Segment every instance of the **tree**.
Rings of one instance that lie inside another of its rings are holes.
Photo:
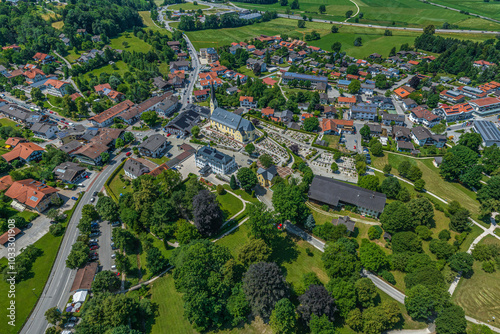
[[[248,154],[252,154],[255,150],[256,149],[253,143],[250,143],[245,146],[245,150]]]
[[[381,156],[383,152],[383,147],[381,143],[377,141],[378,142],[376,142],[370,146],[370,150],[373,155],[377,156]]]
[[[89,250],[87,244],[83,242],[79,241],[78,241],[72,245],[72,248],[68,257],[66,260],[66,266],[70,269],[76,269],[81,267],[88,262]]]
[[[116,203],[110,198],[112,197],[103,196],[98,199],[98,201],[96,205],[96,210],[99,214],[103,220],[107,220],[108,221],[113,222],[118,220],[118,207]]]
[[[410,200],[406,205],[411,214],[416,225],[424,225],[428,227],[432,227],[434,215],[434,209],[432,204],[428,198],[424,197],[421,197]]]
[[[249,192],[257,185],[258,181],[256,174],[249,168],[245,167],[238,169],[237,176],[241,186],[245,191]]]
[[[378,296],[377,289],[374,284],[370,279],[365,277],[360,279],[356,281],[355,285],[357,294],[357,299],[359,304],[364,308],[374,306],[375,300]]]
[[[323,263],[327,273],[332,278],[347,278],[352,277],[355,275],[359,275],[361,264],[357,256],[357,249],[356,251],[357,242],[355,246],[349,239],[342,238],[337,241],[327,245],[322,257]]]
[[[433,239],[430,243],[429,246],[429,250],[434,254],[435,254],[438,259],[447,259],[453,255],[454,251],[453,246],[447,243],[446,241],[442,240]]]
[[[437,334],[465,334],[466,332],[467,322],[465,318],[465,313],[463,309],[459,306],[453,304],[441,311],[435,321]]]
[[[331,167],[332,172],[334,173],[338,171],[339,169],[338,164],[336,162],[332,162]]]
[[[45,315],[45,318],[49,324],[56,325],[62,320],[62,315],[60,310],[56,307],[52,307],[47,310],[44,315]]]
[[[482,138],[480,134],[475,132],[467,132],[462,134],[459,138],[458,144],[467,147],[472,150],[476,152],[479,152],[479,148],[482,142]]]
[[[451,256],[449,260],[449,265],[451,269],[458,273],[462,272],[463,276],[467,278],[471,276],[473,272],[472,266],[473,266],[474,259],[472,255],[468,253],[464,252],[458,252]]]
[[[374,191],[377,191],[379,186],[379,179],[377,176],[373,175],[366,175],[358,178],[358,185],[363,188]]]
[[[50,225],[49,230],[50,233],[54,236],[61,236],[64,232],[65,229],[61,223],[56,223],[58,224],[54,224]]]
[[[310,320],[313,314],[319,317],[326,315],[330,321],[334,321],[334,315],[337,310],[334,300],[324,286],[320,285],[310,285],[309,287],[303,295],[299,296],[299,300],[300,304],[297,309],[303,319],[308,323]]]
[[[399,201],[395,201],[387,205],[384,210],[380,217],[383,229],[391,234],[400,231],[408,230],[413,227],[411,214],[405,204]]]
[[[287,298],[283,298],[277,302],[273,311],[270,318],[270,325],[274,333],[279,334],[290,334],[295,333],[295,329],[297,325],[297,316],[294,305]]]
[[[414,186],[415,190],[420,192],[423,191],[423,190],[425,186],[425,181],[422,179],[417,179],[419,180],[415,181]]]
[[[309,326],[312,334],[332,334],[336,333],[334,323],[328,320],[328,317],[325,315],[319,317],[314,314],[313,314],[309,323]]]
[[[310,118],[306,118],[303,123],[303,128],[305,131],[312,132],[318,129],[319,125],[319,120],[315,117],[308,117]]]
[[[360,134],[365,140],[369,140],[370,136],[371,136],[371,132],[370,128],[366,123],[360,130],[359,132]]]
[[[94,293],[101,292],[112,292],[116,291],[120,288],[121,282],[120,278],[113,272],[108,270],[104,270],[97,273],[92,284],[92,290]]]
[[[117,138],[115,142],[115,148],[118,148],[116,149],[123,147],[124,145],[124,140],[120,138]]]
[[[254,263],[267,261],[267,260],[271,254],[271,248],[261,239],[252,239],[242,246],[240,251],[238,254],[238,260],[246,266],[248,266]]]
[[[400,321],[400,316],[401,316],[398,303],[394,301],[384,302],[375,307],[371,307],[365,310],[362,315],[363,323],[363,332],[367,334],[376,334],[381,333],[388,329],[393,328],[394,325]]]
[[[433,35],[435,32],[435,26],[433,25],[429,25],[425,27],[423,31],[425,35],[426,34]]]
[[[124,135],[124,139],[125,143],[133,142],[131,141],[135,140],[135,135],[134,137],[133,133],[129,132],[125,132]]]
[[[102,152],[100,155],[101,160],[103,164],[105,164],[109,161],[110,157],[109,153],[107,152]]]
[[[221,210],[214,194],[203,188],[193,199],[193,213],[195,226],[202,235],[207,236],[211,236],[218,232],[224,221],[222,210]]]
[[[303,223],[309,214],[309,210],[306,205],[304,199],[304,194],[300,187],[293,184],[288,185],[283,182],[276,185],[273,193],[272,202],[275,209],[279,214],[279,218],[283,221],[289,220],[292,224],[299,223]]]
[[[242,287],[242,283],[238,283],[232,290],[231,296],[228,299],[227,308],[230,314],[233,318],[232,324],[235,326],[242,322],[246,320],[247,316],[251,310]],[[235,261],[233,260],[229,260],[228,262]]]
[[[307,230],[312,231],[316,225],[315,219],[314,218],[312,214],[310,214],[307,219],[305,225],[305,226]]]
[[[352,329],[356,332],[362,332],[363,330],[363,317],[361,312],[360,309],[356,308],[352,310],[351,310],[347,316],[346,319],[346,324]]]
[[[177,241],[182,245],[188,244],[189,243],[193,240],[200,239],[203,237],[201,235],[198,231],[196,227],[185,220],[184,219],[180,219],[176,224],[176,230],[174,235]]]
[[[422,252],[422,242],[415,233],[410,231],[402,232],[395,233],[392,237],[392,247],[394,253],[405,253],[403,252],[415,253]]]
[[[338,26],[336,26],[332,25],[331,29],[331,33],[337,33],[339,29]]]
[[[319,8],[319,12],[322,14],[326,12],[326,6],[324,5],[320,5]]]
[[[191,134],[192,134],[194,138],[198,138],[199,134],[200,134],[200,130],[199,126],[193,126],[191,130]]]
[[[299,9],[299,4],[298,0],[293,0],[293,1],[290,7],[292,10],[295,9]]]
[[[478,154],[469,148],[465,146],[461,145],[456,145],[447,151],[440,166],[440,173],[445,179],[450,181],[457,179],[462,172],[473,166],[477,163],[478,159]]]
[[[390,164],[386,164],[385,166],[384,164],[383,170],[384,174],[388,175],[389,174],[390,174],[392,170],[392,166]]]
[[[267,210],[267,206],[261,202],[256,203],[248,205],[248,215],[249,219],[247,223],[250,227],[249,236],[262,239],[269,245],[276,235],[277,231],[276,227],[274,226],[275,222],[275,216],[274,212]]]
[[[357,37],[354,41],[353,45],[356,46],[362,46],[362,39],[361,37]]]
[[[345,14],[346,19],[347,18],[350,18],[352,16],[353,12],[352,10],[348,10]]]
[[[305,25],[306,21],[304,20],[299,20],[297,24],[298,28],[305,28]]]
[[[165,258],[159,249],[155,247],[152,247],[147,250],[146,255],[146,266],[151,276],[153,276],[157,275],[165,269],[168,264],[168,260],[166,259]]]
[[[478,188],[482,185],[481,184],[480,182],[483,175],[484,167],[481,165],[475,165],[468,169],[462,174],[459,177],[460,182],[465,186],[469,188]]]
[[[248,271],[244,274],[243,281],[243,288],[254,314],[260,316],[265,319],[268,319],[277,302],[282,299],[288,297],[289,293],[288,287],[279,266],[276,263],[260,262],[250,265]]]
[[[264,167],[267,168],[271,167],[272,166],[274,162],[273,163],[273,158],[268,154],[264,154],[259,157],[259,160]]]
[[[384,179],[380,187],[380,191],[385,194],[386,194],[388,198],[392,199],[396,199],[398,194],[401,190],[401,186],[398,179],[394,177],[391,176]]]
[[[416,166],[412,166],[409,170],[407,176],[408,179],[412,181],[415,181],[421,178],[422,176],[422,171]]]
[[[405,306],[408,313],[413,319],[418,320],[426,320],[433,314],[434,310],[435,303],[433,297],[428,288],[422,285],[417,285],[407,290],[405,301]]]
[[[433,233],[427,226],[425,226],[421,225],[423,226],[417,226],[415,229],[415,231],[419,237],[420,238],[423,240],[427,240],[430,239]]]
[[[145,123],[150,126],[154,126],[155,124],[159,122],[159,118],[155,110],[148,110],[150,111],[143,112],[141,116],[141,120]]]
[[[238,189],[238,186],[235,175],[233,173],[230,180],[230,187],[233,191],[234,190]]]
[[[460,233],[469,230],[469,218],[470,214],[468,210],[464,208],[460,208],[450,217],[450,221],[449,226],[450,230],[452,230]]]
[[[406,177],[408,174],[412,166],[408,160],[403,160],[399,165],[397,169],[398,169],[398,171],[401,176]]]
[[[370,271],[377,272],[381,269],[386,267],[388,265],[388,261],[386,256],[384,252],[377,244],[369,242],[367,239],[363,239],[362,242],[359,253],[361,263],[366,269]]]
[[[383,230],[378,226],[371,226],[368,230],[368,236],[370,240],[378,239],[381,237]]]
[[[348,89],[349,93],[354,94],[358,93],[358,92],[361,88],[361,84],[359,80],[352,80],[348,86]]]
[[[342,47],[342,44],[339,42],[334,42],[331,47],[332,51],[338,53],[339,53]],[[333,27],[332,28],[333,30]],[[338,28],[337,29],[338,31]]]

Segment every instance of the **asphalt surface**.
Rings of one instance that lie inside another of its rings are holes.
[[[75,210],[74,214],[68,225],[67,230],[61,245],[48,280],[36,306],[20,332],[28,334],[43,334],[48,326],[47,322],[44,315],[48,309],[56,306],[63,310],[69,297],[69,293],[76,271],[67,268],[65,262],[73,244],[76,240],[79,233],[77,225],[81,217],[81,210],[84,204],[91,204],[90,200],[94,191],[100,191],[103,187],[105,182],[116,168],[120,165],[119,160],[126,155],[122,154],[114,157],[114,163],[110,165],[102,172],[97,177],[92,185],[87,189]],[[100,254],[101,257],[110,257],[112,254]]]

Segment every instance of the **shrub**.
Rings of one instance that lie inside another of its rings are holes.
[[[218,186],[217,184],[216,191],[218,195],[224,195],[226,192],[224,188],[220,183]]]
[[[440,232],[438,236],[439,239],[442,240],[448,241],[451,237],[451,235],[449,231],[450,230],[445,229],[441,231]]]
[[[388,282],[394,285],[396,284],[396,281],[393,275],[393,274],[386,270],[382,270],[380,273],[380,276]]]
[[[492,273],[496,271],[495,265],[495,261],[493,260],[489,260],[491,261],[486,261],[482,262],[482,268],[485,272],[490,273]]]
[[[375,226],[371,226],[368,231],[368,236],[370,240],[379,239],[382,234],[383,231],[380,226],[379,226],[373,225]]]
[[[416,227],[415,231],[420,238],[424,240],[426,240],[430,238],[432,236],[433,232],[426,226],[421,225]]]
[[[58,236],[62,235],[64,232],[64,227],[59,223],[55,224],[54,224],[49,227],[49,231],[52,235],[57,237]]]
[[[328,212],[329,210],[329,206],[327,205],[322,205],[321,208],[322,210]]]

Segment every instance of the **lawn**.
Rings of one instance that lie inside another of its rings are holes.
[[[234,190],[228,185],[230,184],[225,184],[223,185],[225,189],[230,191],[241,197],[246,201],[253,203],[257,203],[260,201],[256,198],[252,197],[252,195],[246,192],[242,189],[241,188]]]
[[[496,2],[497,1],[486,2],[483,0],[435,0],[433,2],[461,10],[462,10],[492,18],[496,19],[500,19],[500,3]]]
[[[165,156],[163,156],[159,158],[150,158],[148,157],[147,159],[153,162],[158,165],[160,165],[170,160],[167,156],[163,155]]]
[[[156,25],[154,21],[153,21],[151,17],[151,13],[148,11],[138,11],[139,15],[140,15],[145,26],[154,31],[160,31],[166,34],[169,34],[168,30],[162,28]]]
[[[241,200],[235,196],[227,192],[223,195],[217,195],[217,199],[220,204],[222,210],[225,214],[226,220],[232,217],[243,209],[243,204]]]
[[[110,46],[114,49],[118,49],[130,51],[130,52],[135,51],[139,52],[146,53],[152,49],[152,46],[145,42],[141,39],[135,36],[134,36],[132,32],[124,32],[119,35],[119,37],[110,40]],[[122,43],[127,42],[126,46]]]
[[[182,9],[186,11],[191,10],[205,9],[209,8],[209,6],[198,4],[199,5],[195,5],[192,3],[181,3],[183,4],[179,4],[173,5],[168,7],[169,10],[178,10]]]
[[[119,198],[120,194],[123,193],[132,192],[132,190],[131,186],[127,186],[120,178],[120,175],[124,176],[125,173],[122,167],[119,172],[115,175],[109,184],[110,189],[116,197],[117,198]]]
[[[332,44],[337,41],[342,42],[342,50],[354,57],[365,57],[374,52],[387,56],[393,47],[399,48],[401,44],[408,43],[412,45],[415,38],[421,34],[421,32],[393,30],[393,36],[384,36],[384,29],[378,29],[348,26],[344,26],[340,27],[339,32],[335,34],[330,33],[331,29],[331,25],[326,23],[307,22],[305,28],[297,28],[297,21],[283,18],[279,18],[268,22],[258,23],[242,27],[211,30],[203,30],[186,32],[196,49],[207,47],[219,47],[237,41],[247,40],[263,34],[267,35],[286,34],[291,37],[304,39],[304,36],[314,30],[318,32],[322,37],[321,39],[308,42],[308,44],[320,47],[326,50],[330,50]],[[481,34],[454,34],[441,34],[445,36],[462,39],[469,39],[477,41],[487,40],[488,36]],[[357,37],[362,37],[363,46],[355,47],[353,43]]]
[[[98,68],[86,73],[84,76],[88,79],[91,72],[94,75],[98,78],[101,73],[105,73],[112,74],[116,73],[121,75],[122,76],[127,72],[129,71],[128,67],[122,60],[116,62],[116,63],[112,65],[108,65]],[[113,69],[117,67],[117,70]]]
[[[457,288],[452,297],[453,301],[464,308],[467,315],[484,322],[490,321],[493,316],[497,319],[500,319],[500,310],[499,306],[500,294],[500,287],[498,283],[500,280],[500,271],[489,273],[484,272],[481,268],[481,262],[475,261],[473,266],[474,272],[471,278],[467,279],[462,278],[459,283]],[[500,241],[492,236],[487,236],[479,243],[484,244],[496,244],[500,246]]]
[[[53,28],[57,29],[59,30],[63,28],[64,24],[64,22],[62,21],[56,21],[58,22],[54,22],[51,24]]]
[[[336,149],[338,149],[339,144],[340,136],[330,135],[324,135],[322,139],[328,142],[328,147]]]
[[[432,164],[432,158],[428,159],[414,159],[410,157],[384,152],[384,157],[373,157],[373,166],[382,170],[385,164],[390,163],[393,168],[393,173],[397,173],[396,167],[404,160],[408,160],[411,164],[419,167],[423,174],[422,178],[426,184],[425,188],[429,191],[449,202],[455,200],[471,212],[472,216],[477,217],[479,207],[475,193],[467,189],[458,183],[445,181],[439,174],[439,169]]]
[[[0,118],[0,126],[6,126],[15,127],[19,124],[14,121],[7,118]]]

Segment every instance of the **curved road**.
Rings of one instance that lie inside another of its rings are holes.
[[[360,10],[360,9],[357,3],[352,0],[348,0],[351,2],[356,6],[357,10],[357,12],[350,17],[345,19],[347,20],[343,21],[346,22],[350,19],[357,16],[359,14]]]
[[[120,165],[119,160],[126,155],[123,153],[113,158],[113,164],[108,166],[97,177],[92,184],[87,190],[78,204],[69,223],[64,237],[50,275],[42,293],[35,307],[20,332],[23,334],[43,334],[48,326],[47,322],[44,315],[48,309],[56,306],[63,310],[69,298],[69,293],[76,271],[67,268],[65,262],[71,250],[72,245],[75,243],[79,232],[77,225],[81,217],[81,210],[84,204],[91,204],[90,200],[94,191],[100,191],[114,170]]]

